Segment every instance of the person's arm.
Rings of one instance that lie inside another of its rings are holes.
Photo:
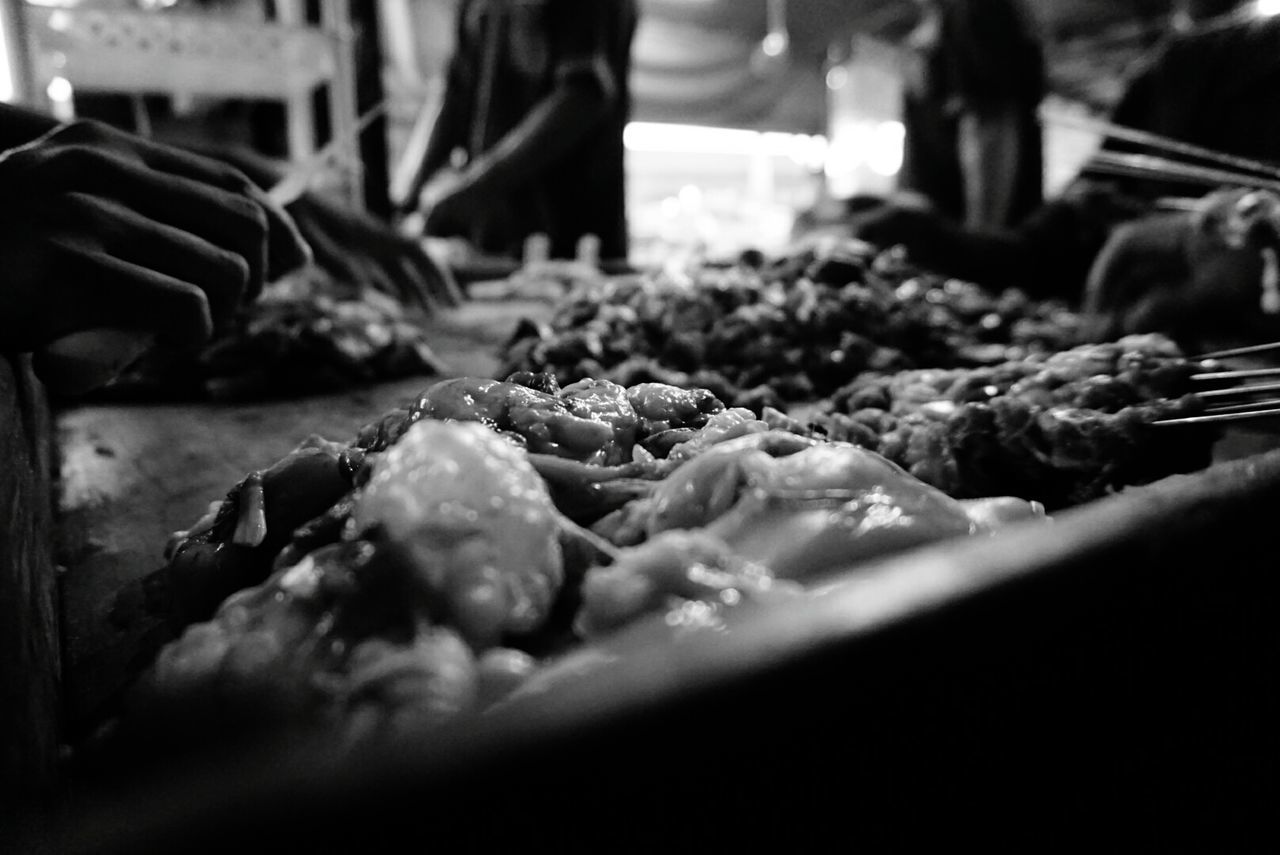
[[[850,226],[856,236],[880,246],[903,245],[916,264],[991,288],[1019,287],[1033,296],[1080,300],[1090,264],[1113,225],[1133,213],[1118,199],[1081,190],[1042,206],[1016,230],[982,230],[965,228],[928,210],[889,205],[854,218]]]
[[[423,156],[408,186],[404,198],[398,201],[398,209],[402,214],[417,210],[423,187],[434,175],[447,165],[454,150],[466,142],[465,135],[470,119],[469,53],[468,34],[465,18],[468,6],[464,3],[458,7],[455,31],[454,52],[447,69],[445,85],[440,108],[433,124]]]
[[[558,57],[553,90],[531,110],[519,124],[488,151],[477,155],[436,202],[442,211],[472,206],[497,197],[524,182],[529,175],[537,174],[569,152],[607,115],[610,107],[621,96],[627,81],[616,79],[607,60],[610,39],[621,4],[601,0],[565,0],[552,10],[555,31],[549,37]]]
[[[440,109],[433,125],[422,159],[413,175],[403,199],[399,200],[398,209],[402,212],[416,211],[423,187],[437,173],[448,164],[454,150],[465,143],[465,134],[468,117],[467,89],[463,84],[463,72],[456,57],[450,67]]]

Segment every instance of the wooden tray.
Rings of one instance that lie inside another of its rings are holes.
[[[1045,843],[1138,831],[1148,846],[1188,842],[1193,832],[1271,832],[1276,779],[1280,633],[1275,536],[1280,499],[1280,451],[1135,489],[1061,515],[1053,525],[1012,528],[1000,536],[932,547],[836,575],[822,596],[745,615],[727,632],[654,645],[655,624],[640,625],[592,653],[608,664],[496,714],[437,732],[432,739],[342,761],[313,746],[265,751],[87,800],[82,814],[61,825],[64,851],[220,851],[245,841],[297,851],[416,839],[424,846],[460,839],[476,852],[507,846],[684,849],[697,840],[720,848],[785,844],[788,851],[890,844],[896,849],[939,833],[1040,851]]]

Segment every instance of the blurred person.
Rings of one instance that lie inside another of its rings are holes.
[[[631,109],[628,82],[631,46],[637,21],[636,0],[460,0],[457,16],[457,34],[441,108],[421,163],[400,206],[404,215],[420,214],[427,235],[463,237],[480,253],[520,258],[526,237],[539,233],[549,236],[551,258],[574,258],[581,237],[596,235],[603,260],[623,260],[627,257],[623,133]]]
[[[1020,0],[916,0],[923,17],[908,38],[904,77],[903,117],[906,133],[900,189],[924,196],[939,213],[970,228],[1000,228],[1015,225],[1041,204],[1043,179],[1042,142],[1037,110],[1046,90],[1043,49],[1033,21]]]
[[[1017,286],[1036,296],[1064,298],[1082,304],[1094,317],[1095,338],[1170,326],[1175,312],[1182,330],[1233,323],[1244,330],[1243,315],[1258,315],[1258,284],[1264,270],[1257,237],[1237,247],[1212,239],[1195,239],[1220,212],[1219,201],[1211,199],[1197,211],[1156,213],[1156,201],[1167,194],[1204,195],[1204,188],[1142,178],[1099,178],[1088,175],[1088,165],[1066,189],[1013,229],[972,229],[917,206],[888,205],[852,220],[852,230],[861,237],[881,245],[902,244],[920,264],[992,287]],[[1266,160],[1280,159],[1280,18],[1248,15],[1251,5],[1215,0],[1181,0],[1175,20],[1183,22],[1130,78],[1112,116],[1116,123],[1232,154]],[[1211,293],[1213,312],[1198,316],[1197,309]],[[1104,149],[1126,150],[1126,143],[1107,139]],[[1139,306],[1149,296],[1164,307]],[[1108,243],[1125,247],[1103,252]]]

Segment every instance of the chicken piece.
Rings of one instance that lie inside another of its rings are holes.
[[[699,428],[706,424],[709,417],[724,410],[724,404],[708,390],[697,388],[687,389],[661,383],[640,383],[629,388],[626,393],[633,409],[639,418],[641,434],[647,436],[671,429],[688,428]]]
[[[190,530],[175,533],[166,551],[169,562],[165,570],[171,596],[171,622],[179,628],[197,620],[207,620],[222,601],[237,590],[261,583],[268,577],[276,554],[288,544],[294,530],[327,510],[351,489],[354,475],[351,450],[313,436],[264,472],[251,474],[220,503],[211,518],[208,514]]]
[[[433,385],[422,394],[411,409],[408,418],[412,421],[424,419],[479,422],[495,430],[518,435],[531,451],[585,460],[604,453],[615,438],[613,428],[608,422],[575,415],[565,399],[513,383],[475,378],[458,378]]]
[[[668,627],[677,628],[695,625],[701,628],[716,627],[724,611],[749,602],[765,602],[799,595],[799,589],[792,584],[776,582],[767,568],[743,560],[723,541],[700,531],[668,531],[637,547],[626,551],[615,565],[589,571],[582,588],[583,603],[576,621],[576,630],[586,638],[598,638],[646,614],[666,609]]]
[[[718,443],[681,466],[672,474],[658,484],[653,493],[647,529],[650,535],[671,529],[686,529],[700,527],[719,517],[733,506],[754,472],[767,468],[773,457],[791,454],[816,445],[817,441],[784,431],[768,431],[746,435]]]
[[[416,587],[427,592],[444,615],[479,650],[495,644],[503,634],[533,632],[547,617],[564,574],[559,540],[560,520],[542,479],[531,466],[525,453],[480,424],[419,421],[375,463],[372,475],[356,505],[354,518],[360,529],[375,527],[407,553],[416,573]]]
[[[474,656],[464,641],[452,630],[423,624],[406,642],[392,642],[376,637],[361,643],[352,651],[341,689],[342,708],[337,712],[348,744],[355,745],[424,731],[478,707],[480,700],[479,668]]]
[[[850,445],[827,443],[753,467],[748,476],[748,488],[733,507],[705,527],[707,532],[724,540],[743,559],[770,567],[779,577],[802,578],[842,568],[864,560],[941,539],[978,533],[979,528],[958,502],[913,477],[875,453]]]
[[[993,530],[1007,525],[1026,521],[1046,519],[1044,506],[1040,503],[1006,496],[983,499],[960,500],[960,503],[969,517],[981,530]]]
[[[631,460],[639,428],[640,421],[629,399],[628,390],[618,384],[603,380],[585,379],[567,386],[558,394],[574,416],[607,425],[611,433],[611,439],[584,462],[606,466],[622,464]]]
[[[756,417],[752,411],[744,408],[733,408],[712,415],[703,427],[690,439],[675,445],[668,453],[669,459],[680,461],[692,459],[713,445],[748,434],[769,431],[769,425]]]
[[[240,591],[225,601],[211,620],[192,626],[165,648],[134,692],[123,738],[155,750],[188,747],[193,726],[207,739],[236,738],[271,728],[336,728],[355,740],[412,726],[440,723],[476,706],[479,680],[475,655],[452,628],[430,625],[427,605],[414,589],[413,569],[396,549],[364,540],[326,546],[274,574],[262,585]]]
[[[844,443],[819,443],[784,431],[745,436],[713,447],[665,479],[646,506],[651,536],[645,544],[622,550],[613,566],[589,570],[583,588],[583,606],[576,626],[589,638],[608,633],[646,614],[665,609],[669,626],[717,626],[728,608],[796,593],[795,584],[866,560],[946,538],[989,532],[1013,521],[1043,517],[1043,507],[1007,497],[966,506],[918,480],[877,454]]]

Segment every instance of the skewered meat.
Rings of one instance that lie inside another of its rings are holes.
[[[830,401],[833,411],[813,420],[828,438],[855,441],[884,455],[922,480],[959,499],[1012,494],[1042,502],[1052,509],[1085,502],[1121,487],[1207,466],[1214,436],[1212,431],[1186,432],[1173,437],[1151,431],[1147,425],[1159,418],[1196,413],[1201,405],[1189,394],[1195,365],[1182,357],[1175,344],[1160,336],[1131,336],[1112,344],[1087,345],[1047,357],[1035,357],[988,368],[914,371],[879,377],[865,376],[836,393]]]

